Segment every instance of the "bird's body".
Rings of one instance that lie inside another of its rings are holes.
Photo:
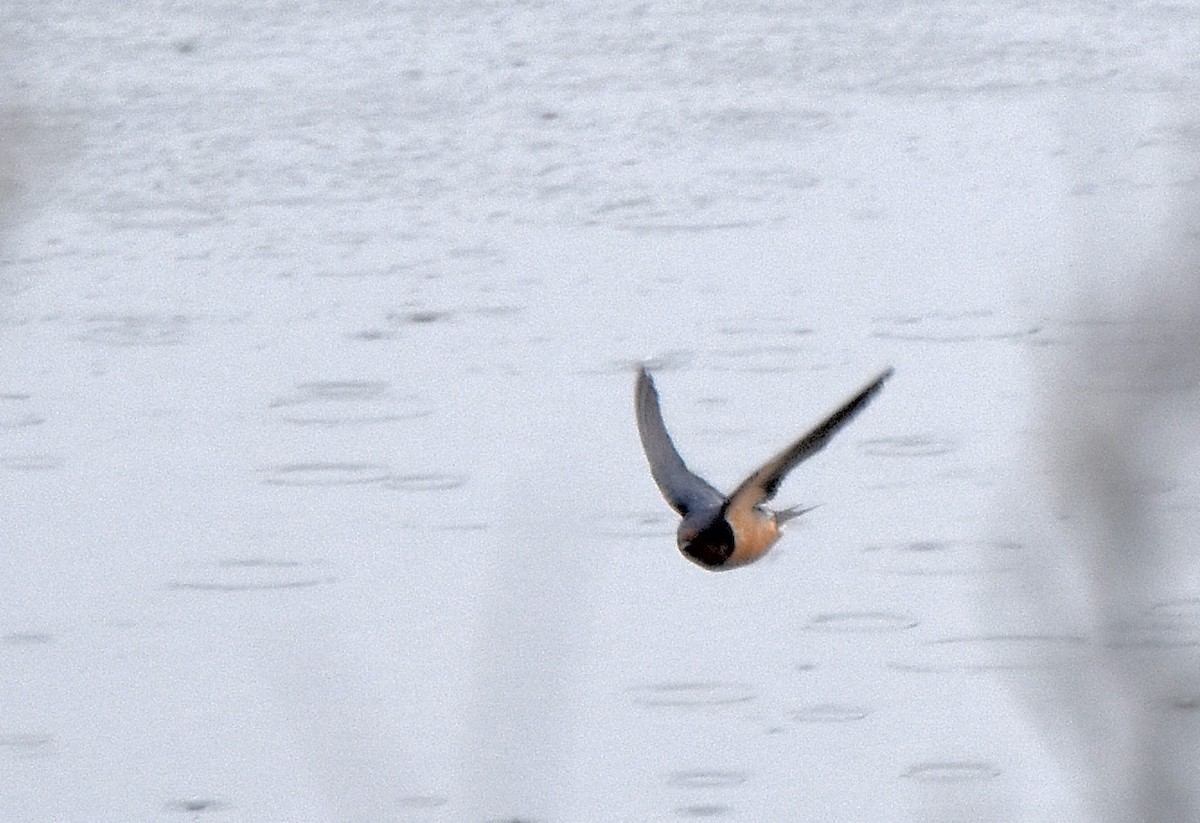
[[[766,506],[789,471],[825,446],[833,436],[870,402],[893,371],[887,368],[816,427],[760,467],[727,496],[690,471],[676,450],[663,422],[657,391],[645,367],[639,370],[635,393],[638,430],[653,477],[665,499],[683,517],[677,532],[677,544],[683,554],[698,565],[711,570],[724,570],[746,565],[763,556],[779,539],[784,523],[809,509],[794,508],[773,511]]]

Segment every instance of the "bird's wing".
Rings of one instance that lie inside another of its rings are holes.
[[[869,383],[817,426],[759,468],[736,488],[729,496],[726,509],[744,506],[752,507],[772,498],[786,475],[797,465],[823,448],[840,429],[844,426],[872,400],[892,373],[892,369],[888,368]]]
[[[652,378],[642,366],[637,377],[635,393],[636,417],[640,437],[654,480],[667,502],[682,516],[707,508],[719,509],[724,501],[723,495],[701,478],[689,470],[673,444],[662,418],[657,391]]]

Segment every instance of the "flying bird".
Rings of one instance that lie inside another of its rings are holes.
[[[740,567],[761,558],[780,537],[783,524],[811,509],[796,507],[773,511],[764,504],[773,498],[786,475],[800,463],[822,449],[832,437],[871,401],[892,373],[891,367],[883,371],[819,424],[756,470],[727,497],[687,468],[666,430],[654,381],[643,365],[636,378],[635,399],[638,430],[653,478],[666,501],[683,518],[677,530],[677,545],[683,555],[705,569],[716,571]]]

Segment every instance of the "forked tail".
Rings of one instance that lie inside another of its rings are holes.
[[[788,521],[797,518],[806,513],[818,507],[820,504],[806,507],[799,506],[795,506],[774,512],[775,516],[776,524],[781,526]]]

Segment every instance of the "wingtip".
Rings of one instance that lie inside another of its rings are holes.
[[[652,377],[644,363],[638,363],[637,372],[635,383],[635,401],[640,415],[647,404],[657,402],[657,390]]]
[[[653,379],[644,362],[637,364],[637,372],[636,381],[638,388],[649,385],[652,389],[654,385]]]
[[[863,388],[860,392],[860,396],[867,398],[872,398],[881,391],[884,385],[892,376],[894,372],[894,367],[888,366],[878,373],[875,377],[865,384]]]

